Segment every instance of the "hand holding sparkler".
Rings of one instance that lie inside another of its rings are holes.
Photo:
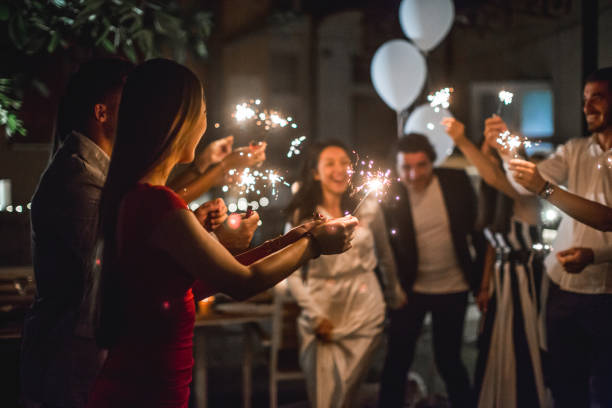
[[[320,250],[320,254],[336,254],[341,253],[351,248],[351,243],[354,231],[358,224],[358,219],[353,216],[349,215],[344,217],[331,219],[325,221],[315,226],[308,234],[313,241],[312,244],[315,249]]]
[[[463,123],[451,117],[447,117],[442,119],[441,124],[446,127],[446,133],[450,136],[454,143],[459,148],[467,142],[469,142],[465,135],[465,127]]]
[[[217,199],[209,201],[199,206],[194,212],[199,221],[202,226],[209,231],[215,231],[227,220],[227,208],[223,199],[218,197]]]
[[[215,234],[224,247],[234,254],[245,251],[249,246],[260,219],[257,212],[254,210],[248,218],[245,214],[234,213],[227,217],[227,221],[219,228],[215,230]]]
[[[509,169],[512,173],[514,180],[522,186],[533,193],[538,194],[543,190],[546,182],[545,181],[538,170],[536,164],[525,160],[517,159],[509,160]]]
[[[195,157],[194,164],[200,174],[202,174],[212,165],[220,162],[228,155],[232,152],[232,146],[235,138],[231,135],[212,142],[200,153]]]
[[[233,151],[222,160],[221,164],[225,170],[249,168],[254,166],[262,162],[266,159],[265,150],[266,152],[267,143],[261,141],[260,143],[238,148]]]

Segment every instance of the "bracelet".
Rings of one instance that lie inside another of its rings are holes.
[[[316,256],[313,256],[313,260],[314,259],[318,258],[321,254],[321,248],[319,243],[312,233],[311,231],[308,231],[304,233],[302,237],[305,237],[310,239],[312,247],[316,254]]]
[[[545,183],[543,187],[538,194],[541,198],[547,199],[553,194],[555,190],[555,186],[551,183],[547,181],[545,181]]]

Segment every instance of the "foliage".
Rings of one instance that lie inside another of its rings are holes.
[[[187,48],[192,49],[198,56],[205,58],[209,55],[206,43],[212,28],[212,14],[205,10],[182,10],[175,1],[149,0],[4,0],[0,5],[0,25],[6,26],[11,44],[21,53],[28,55],[47,53],[51,54],[61,49],[67,49],[71,47],[96,48],[113,55],[122,55],[135,63],[161,54],[163,49],[172,51],[176,60],[183,61]],[[13,113],[19,110],[19,102],[14,98],[9,98],[11,81],[2,83],[3,88],[0,99],[0,116],[8,107]],[[15,123],[16,116],[6,116],[6,123]],[[10,128],[12,134],[15,130],[23,134],[23,126]]]
[[[22,135],[26,135],[26,131],[21,120],[16,115],[16,113],[19,109],[22,103],[12,95],[11,79],[0,78],[0,126],[4,126],[7,136],[10,137],[17,133]]]

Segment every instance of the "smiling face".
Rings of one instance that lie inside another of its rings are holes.
[[[424,151],[410,153],[398,152],[397,157],[397,172],[405,186],[417,192],[423,191],[428,186],[432,179],[433,173],[433,163]]]
[[[584,89],[583,102],[583,110],[589,131],[595,133],[603,132],[612,126],[612,102],[612,96],[610,92],[609,85],[607,81],[586,82]]]
[[[348,189],[349,183],[349,171],[351,167],[351,161],[346,151],[340,147],[336,146],[329,146],[322,150],[320,154],[314,176],[315,179],[320,181],[323,192],[328,194],[341,195]]]

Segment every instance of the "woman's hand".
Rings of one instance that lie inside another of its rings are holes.
[[[257,229],[260,218],[257,212],[254,210],[248,218],[245,213],[234,213],[229,216],[226,223],[222,227],[217,229],[215,233],[221,244],[233,254],[240,253],[248,249],[255,231]]]
[[[217,198],[217,199],[204,203],[195,210],[194,213],[203,227],[210,231],[215,231],[224,223],[227,218],[227,208],[222,198]]]
[[[236,149],[226,156],[221,163],[226,170],[235,169],[241,169],[253,166],[264,161],[266,157],[265,152],[267,145],[265,142],[260,142],[259,144],[242,147]]]
[[[463,123],[451,117],[446,117],[442,119],[441,124],[446,127],[446,132],[451,138],[455,144],[455,145],[459,146],[466,141],[465,132],[465,127]]]
[[[195,166],[202,175],[211,165],[221,162],[224,158],[232,152],[232,148],[234,137],[230,135],[224,138],[211,142],[201,153],[197,155],[194,161]]]
[[[536,164],[531,162],[519,159],[513,159],[509,161],[509,169],[512,173],[515,181],[528,190],[537,195],[544,188],[545,182],[537,168]]]
[[[321,252],[321,254],[336,254],[344,252],[351,248],[351,243],[354,231],[358,224],[358,219],[353,216],[349,215],[341,218],[330,219],[314,227],[311,232]]]
[[[332,332],[334,327],[330,320],[326,318],[322,318],[320,322],[314,330],[317,338],[322,341],[332,341]]]

